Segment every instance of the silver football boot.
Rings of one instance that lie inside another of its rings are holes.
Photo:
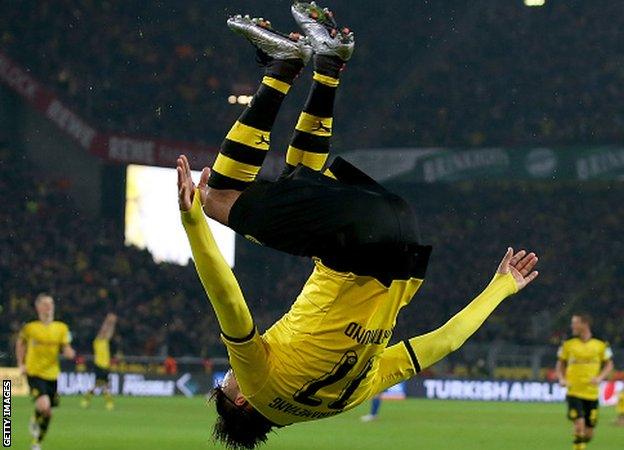
[[[350,59],[353,53],[355,44],[354,33],[347,28],[339,29],[337,25],[332,12],[327,8],[323,8],[319,6],[314,2],[309,3],[305,2],[295,1],[291,8],[293,17],[310,41],[317,55],[337,56],[346,62]]]
[[[272,29],[270,22],[262,18],[252,18],[248,15],[245,16],[239,15],[228,18],[227,24],[230,29],[242,35],[246,38],[257,48],[272,58],[281,60],[290,59],[300,59],[306,64],[310,59],[313,53],[313,49],[307,37],[294,33],[287,35]]]

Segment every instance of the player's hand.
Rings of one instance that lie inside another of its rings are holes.
[[[599,377],[595,377],[591,379],[590,383],[594,385],[599,386],[603,380]]]
[[[567,387],[567,381],[564,379],[560,379],[559,381],[559,385],[562,387]]]
[[[181,211],[189,211],[191,208],[195,192],[195,185],[192,179],[191,169],[188,160],[185,155],[180,155],[177,161],[178,189],[178,196],[179,206]],[[208,183],[208,179],[210,175],[210,168],[204,168],[201,175],[198,187],[200,194],[200,200],[202,205],[204,204],[207,196]]]
[[[522,290],[526,286],[536,279],[539,274],[538,272],[533,270],[538,261],[538,258],[534,252],[528,253],[524,250],[514,253],[513,248],[509,247],[498,268],[497,273],[502,274],[511,273],[516,283],[518,291]]]
[[[25,375],[27,374],[25,365],[24,364],[20,364],[18,367],[21,375]]]

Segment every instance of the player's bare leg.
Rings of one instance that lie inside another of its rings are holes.
[[[585,418],[579,418],[574,420],[573,424],[574,430],[574,435],[573,450],[584,450],[586,447],[585,438],[586,440],[586,433]]]
[[[377,394],[371,401],[371,408],[369,413],[361,417],[360,420],[363,422],[370,422],[376,420],[378,416],[382,400],[381,398],[381,394]]]
[[[588,447],[588,443],[594,438],[594,428],[597,423],[598,409],[594,409],[589,412],[589,417],[580,417],[574,420],[574,439],[573,450],[584,450]]]

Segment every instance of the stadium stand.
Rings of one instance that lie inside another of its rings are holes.
[[[366,147],[606,144],[622,142],[624,116],[619,105],[624,74],[616,63],[622,58],[622,47],[615,44],[619,27],[610,17],[623,13],[618,2],[549,2],[541,9],[487,0],[416,3],[407,10],[396,0],[379,3],[374,27],[370,26],[371,9],[350,9],[348,18],[361,44],[348,68],[339,103],[335,138],[337,151]],[[83,116],[102,129],[217,144],[240,109],[226,104],[229,95],[250,93],[256,81],[246,45],[229,35],[223,22],[228,15],[240,11],[241,0],[227,1],[134,4],[114,2],[28,0],[20,2],[0,16],[0,46]],[[476,342],[507,341],[526,344],[558,343],[574,310],[590,310],[597,318],[597,328],[617,346],[624,345],[616,318],[624,314],[615,288],[624,268],[613,263],[624,250],[619,236],[622,213],[622,187],[616,183],[565,184],[516,184],[468,182],[454,185],[394,186],[417,206],[425,241],[436,246],[425,290],[399,319],[396,337],[427,331],[457,310],[475,292],[506,244],[536,247],[543,252],[541,281],[522,302],[510,301],[477,335]],[[69,182],[32,171],[24,154],[2,147],[0,191],[6,204],[1,211],[0,270],[4,310],[10,326],[0,329],[4,343],[32,313],[31,302],[36,292],[46,288],[59,299],[58,313],[71,324],[78,348],[87,351],[98,324],[94,320],[110,309],[121,314],[116,348],[123,353],[171,356],[223,354],[214,320],[192,268],[154,263],[149,253],[122,245],[112,222],[83,218],[69,197]],[[236,270],[262,330],[289,306],[310,270],[311,264],[239,241]],[[260,13],[287,29],[286,0],[264,4]],[[296,91],[281,119],[289,128],[304,92]],[[518,242],[506,242],[504,236],[518,236]],[[396,20],[407,13],[412,20]]]
[[[624,56],[617,43],[619,25],[610,18],[623,14],[619,2],[547,2],[543,8],[525,8],[522,3],[487,0],[413,3],[407,10],[399,0],[391,0],[376,5],[375,26],[370,26],[371,8],[351,9],[346,19],[358,34],[358,53],[348,67],[348,81],[339,94],[350,101],[340,102],[335,138],[339,149],[374,146],[485,145],[614,143],[622,141],[624,116],[618,104],[624,77],[617,63]],[[66,99],[78,112],[105,129],[217,144],[239,109],[227,104],[228,95],[250,94],[257,80],[251,68],[251,55],[244,43],[230,37],[224,23],[229,13],[248,12],[271,17],[279,28],[293,27],[284,11],[289,0],[266,3],[257,11],[242,11],[244,1],[185,2],[137,4],[80,0],[40,1],[28,0],[8,9],[0,18],[0,46]],[[296,111],[294,102],[285,107],[292,117]]]
[[[511,183],[483,184],[468,182],[456,185],[394,186],[396,190],[409,197],[418,211],[424,241],[432,243],[435,250],[424,289],[401,315],[394,336],[405,337],[431,329],[458,310],[482,286],[478,285],[491,272],[502,247],[522,244],[542,250],[542,278],[529,295],[508,301],[477,335],[474,342],[506,341],[517,344],[556,345],[566,332],[570,314],[578,310],[590,311],[596,317],[596,329],[617,347],[623,345],[619,319],[624,314],[616,287],[624,269],[614,263],[624,251],[619,235],[624,206],[618,200],[623,194],[621,185],[603,182],[585,186],[582,192],[570,185]],[[221,356],[224,352],[218,341],[217,326],[192,267],[155,263],[148,252],[124,246],[110,222],[84,218],[69,197],[68,180],[48,178],[30,168],[28,161],[4,145],[0,161],[0,195],[7,201],[0,213],[0,222],[5,232],[0,237],[0,277],[3,281],[3,300],[8,326],[2,328],[4,343],[32,313],[33,294],[45,289],[58,299],[58,316],[70,324],[77,348],[88,353],[101,316],[111,309],[120,315],[116,351],[132,355]],[[266,328],[289,307],[312,268],[310,262],[259,247],[240,239],[237,246],[237,274],[261,330]],[[558,231],[563,227],[573,230],[574,239]],[[491,236],[514,236],[517,242]]]

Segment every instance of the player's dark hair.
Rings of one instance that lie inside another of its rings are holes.
[[[242,408],[229,399],[221,389],[218,387],[213,390],[211,400],[215,402],[218,417],[213,430],[213,439],[220,441],[228,449],[234,450],[253,449],[266,442],[268,438],[267,435],[275,425],[259,413],[254,409]]]
[[[589,314],[583,313],[581,314],[574,314],[574,316],[579,317],[583,323],[584,323],[591,327],[592,325],[592,318]]]

